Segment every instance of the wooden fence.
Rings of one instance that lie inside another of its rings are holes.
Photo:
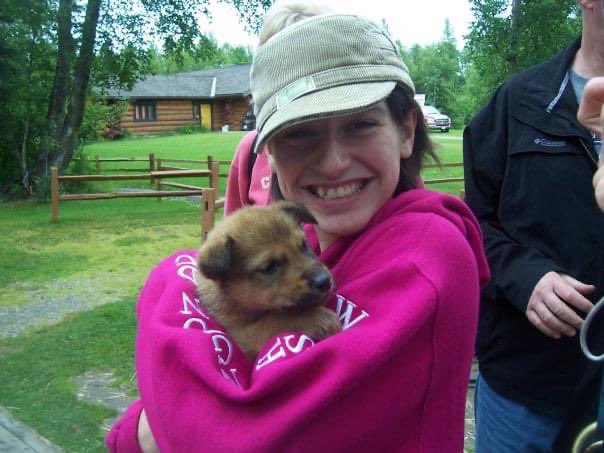
[[[231,160],[218,160],[209,155],[206,160],[158,158],[151,152],[148,157],[106,158],[95,155],[96,175],[64,176],[58,176],[56,169],[52,168],[51,192],[52,222],[58,221],[58,201],[87,200],[134,197],[155,197],[159,202],[164,197],[200,195],[202,200],[202,238],[213,227],[216,210],[224,207],[224,197],[218,197],[219,183],[219,178],[228,176],[228,171],[222,171],[221,166],[230,166]],[[59,195],[59,182],[78,181],[98,181],[139,180],[147,179],[155,186],[155,190],[132,192],[118,192],[86,194]],[[127,175],[101,175],[101,163],[118,163],[120,162],[146,162],[145,169],[137,168],[113,168],[114,171],[139,172],[139,174]],[[209,188],[174,182],[164,182],[162,179],[195,176],[207,177]],[[423,183],[427,186],[455,182],[463,182],[464,178],[462,176],[424,179]],[[423,169],[434,168],[463,168],[462,162],[455,163],[431,164],[424,165]],[[181,164],[193,164],[207,167],[207,170],[186,168]],[[459,192],[460,198],[464,198],[464,189]],[[174,188],[179,190],[164,190],[168,187]]]
[[[176,166],[173,164],[197,164],[205,166],[211,170],[213,163],[218,163],[219,167],[219,177],[228,177],[228,171],[222,171],[222,166],[230,166],[231,160],[218,160],[209,155],[206,160],[194,160],[163,158],[156,158],[152,152],[148,157],[140,158],[103,158],[96,154],[95,159],[97,174],[100,174],[101,168],[101,163],[106,162],[148,162],[149,171],[178,170],[187,170],[188,168],[180,166]],[[450,177],[427,179],[423,180],[425,185],[431,185],[454,182],[463,182],[463,176],[459,177]],[[423,169],[434,168],[463,168],[463,162],[454,162],[456,163],[430,164],[423,165]],[[116,169],[114,170],[129,171],[145,171],[131,168]],[[218,187],[213,185],[210,183],[210,187]]]
[[[463,182],[465,177],[461,176],[459,177],[448,177],[440,178],[424,179],[423,181],[424,185],[428,186],[433,185],[445,183],[458,182]],[[463,162],[457,162],[455,163],[443,163],[439,165],[437,164],[427,164],[423,166],[424,169],[431,168],[463,168]],[[459,193],[459,198],[464,199],[465,197],[465,192],[462,188]]]
[[[107,158],[103,158],[98,155],[95,155],[94,163],[95,161],[96,174],[101,174],[101,163],[108,162],[116,163],[121,162],[148,162],[148,172],[156,171],[155,162],[155,157],[153,152],[146,157],[127,157]],[[147,169],[141,169],[128,167],[126,168],[113,169],[116,171],[133,172],[147,171]]]
[[[151,153],[146,157],[124,157],[108,158],[95,155],[94,162],[95,162],[96,174],[101,174],[101,166],[103,163],[140,162],[146,162],[145,168],[134,168],[130,167],[118,168],[112,168],[113,171],[135,172],[146,171],[160,171],[161,169],[168,170],[186,170],[191,168],[189,168],[165,164],[199,164],[211,170],[213,163],[218,163],[219,167],[219,177],[228,177],[228,167],[232,161],[228,160],[221,160],[215,159],[209,154],[205,160],[182,159],[164,158],[156,158],[155,153]],[[222,171],[222,166],[227,166],[227,171]]]
[[[177,170],[151,171],[147,173],[124,175],[87,175],[59,176],[57,167],[51,167],[51,222],[57,222],[59,215],[59,201],[98,200],[120,198],[178,197],[187,196],[201,196],[201,235],[203,239],[214,226],[215,213],[216,209],[224,205],[224,199],[217,199],[218,181],[218,164],[214,163],[211,170],[204,169],[200,170]],[[114,192],[79,194],[59,194],[59,186],[60,182],[79,181],[107,181],[130,180],[148,180],[154,181],[160,190],[147,190],[128,192]],[[161,179],[172,178],[181,178],[185,177],[207,177],[216,185],[204,188],[205,187],[180,185],[188,188],[184,190],[161,190],[162,185],[167,183],[161,183]]]

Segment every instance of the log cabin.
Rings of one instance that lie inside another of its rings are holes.
[[[235,131],[250,128],[251,101],[249,75],[251,64],[225,66],[204,70],[163,75],[151,75],[138,82],[129,90],[112,89],[107,92],[106,100],[127,99],[129,103],[127,111],[122,115],[120,123],[121,127],[130,131],[133,135],[156,134],[164,132],[176,131],[187,126],[202,126],[212,131],[228,130]]]

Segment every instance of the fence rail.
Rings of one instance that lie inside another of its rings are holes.
[[[218,163],[212,163],[212,169],[171,171],[151,171],[147,174],[125,175],[89,175],[59,176],[57,167],[51,167],[51,222],[58,222],[59,216],[59,201],[102,200],[120,198],[148,198],[153,197],[159,200],[164,197],[201,196],[201,238],[205,238],[207,234],[214,226],[216,209],[224,205],[224,199],[217,199],[218,181]],[[116,192],[105,192],[85,194],[59,194],[60,182],[90,181],[141,180],[148,179],[155,181],[157,190],[148,190],[129,192],[120,191]],[[173,183],[161,183],[164,178],[186,178],[188,177],[209,177],[210,187],[202,187]],[[169,184],[184,187],[188,190],[162,190],[161,187]]]
[[[184,167],[162,165],[167,163],[172,164],[197,164],[205,166],[210,170],[214,162],[218,163],[219,167],[224,166],[230,166],[231,161],[215,159],[209,154],[206,160],[165,158],[157,158],[154,153],[150,153],[147,157],[117,157],[111,158],[95,155],[94,161],[97,175],[101,173],[101,163],[108,163],[148,162],[149,171],[160,170],[158,166],[158,161],[161,161],[161,164],[164,169],[183,170],[188,169]],[[130,168],[115,168],[114,171],[122,171],[126,172],[137,171],[146,171],[147,169],[139,169],[128,167]],[[219,173],[219,177],[228,177],[228,172]]]

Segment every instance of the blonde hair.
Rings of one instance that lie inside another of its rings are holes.
[[[258,46],[262,45],[275,34],[292,24],[307,18],[319,15],[334,12],[331,8],[322,3],[309,0],[283,0],[275,3],[268,11],[265,17],[263,27],[259,34],[259,39]]]

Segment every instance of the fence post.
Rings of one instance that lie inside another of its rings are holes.
[[[155,178],[155,189],[158,191],[162,190],[161,189],[161,180],[157,175]],[[156,162],[157,168],[157,172],[161,171],[162,161],[162,159],[157,159]],[[161,197],[159,196],[156,198],[158,203],[159,202],[161,201]]]
[[[214,225],[216,192],[215,189],[203,189],[202,194],[201,204],[202,212],[201,238],[203,242],[207,237],[208,232],[212,229]]]
[[[216,193],[218,193],[219,189],[219,162],[213,162],[211,167],[210,186],[211,188],[215,189]]]
[[[149,169],[150,173],[154,171],[155,171],[155,157],[153,153],[150,153],[149,156]],[[153,179],[151,176],[150,180],[150,184],[153,185]]]
[[[51,167],[51,222],[57,222],[58,220],[59,209],[58,204],[59,200],[58,199],[59,186],[58,179],[58,171],[57,167]]]
[[[98,154],[95,155],[96,169],[96,174],[100,174],[101,173],[100,162],[100,158]]]
[[[208,155],[207,158],[207,166],[208,170],[212,171],[212,165],[214,161],[214,160],[212,155]],[[210,175],[210,176],[208,179],[208,183],[210,187],[214,187],[212,185],[212,175]]]

